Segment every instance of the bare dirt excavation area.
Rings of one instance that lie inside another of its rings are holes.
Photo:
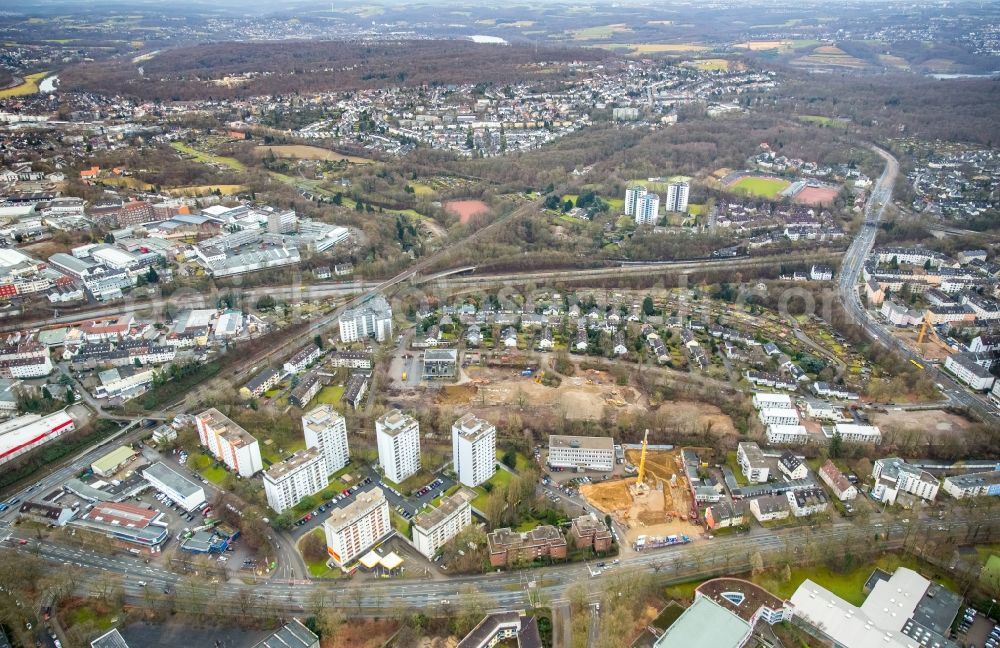
[[[581,485],[580,492],[592,506],[611,516],[626,529],[626,540],[631,545],[640,535],[661,536],[680,534],[690,535],[694,527],[688,519],[692,506],[691,495],[680,459],[680,450],[664,451],[649,450],[647,454],[645,483],[650,487],[644,492],[634,492],[630,488],[635,482],[635,476],[620,480]],[[626,460],[637,467],[640,460],[640,450],[626,450]]]

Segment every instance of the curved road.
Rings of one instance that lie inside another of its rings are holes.
[[[878,225],[891,198],[899,167],[896,158],[881,148],[872,145],[873,150],[886,161],[885,169],[879,178],[865,208],[865,219],[861,229],[844,255],[838,287],[849,316],[874,340],[899,354],[906,360],[924,363],[924,359],[891,333],[883,324],[873,318],[860,302],[859,281],[864,265],[870,254],[878,232]],[[996,421],[1000,412],[986,399],[969,391],[948,374],[928,363],[924,365],[931,379],[942,386],[945,396],[954,404],[965,408],[985,421]]]

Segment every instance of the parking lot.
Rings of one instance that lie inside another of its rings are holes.
[[[374,467],[370,466],[357,471],[364,475],[346,494],[342,493],[296,521],[293,534],[296,538],[315,528],[323,523],[333,511],[348,505],[354,500],[358,493],[369,490],[376,485],[382,488],[391,509],[409,521],[423,508],[433,500],[455,484],[454,480],[442,475],[437,475],[426,485],[427,490],[418,489],[411,497],[404,497],[382,481],[380,476]]]
[[[964,638],[964,642],[971,648],[997,648],[1000,644],[1000,628],[987,617],[981,613],[967,607],[961,611],[958,630],[959,636]]]

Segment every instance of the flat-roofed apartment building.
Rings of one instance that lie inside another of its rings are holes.
[[[762,451],[756,443],[752,442],[742,442],[738,444],[737,456],[737,460],[745,477],[752,483],[763,483],[768,481],[770,474],[770,465],[765,458]]]
[[[319,448],[313,447],[295,453],[287,459],[277,463],[264,473],[263,478],[265,493],[268,503],[275,512],[279,514],[297,504],[302,498],[322,491],[328,484],[328,475],[323,455]]]
[[[346,466],[350,459],[346,422],[343,416],[328,404],[322,404],[305,413],[302,417],[303,431],[307,448],[319,448],[323,456],[326,474],[332,474]]]
[[[948,494],[958,499],[971,497],[1000,495],[1000,471],[991,471],[948,476],[944,479],[943,488]]]
[[[341,509],[335,509],[331,515],[324,523],[328,553],[335,564],[343,569],[382,539],[392,532],[388,503],[381,488],[375,487],[356,496],[353,502]]]
[[[612,437],[595,437],[550,435],[548,462],[550,467],[609,472],[613,470],[615,460],[614,441]]]
[[[496,468],[496,429],[493,424],[477,417],[471,413],[467,413],[454,423],[452,429],[453,453],[453,467],[460,483],[470,487],[474,487],[492,478]]]
[[[440,548],[464,529],[472,523],[470,502],[471,497],[468,491],[461,489],[452,495],[441,500],[438,507],[417,515],[413,523],[413,539],[416,549],[428,559],[432,559]]]
[[[567,556],[567,543],[562,533],[555,527],[548,525],[542,525],[527,532],[521,533],[513,531],[509,528],[496,529],[487,536],[490,562],[493,567],[501,567],[520,562],[529,562],[541,558],[561,559]]]
[[[419,423],[414,419],[395,408],[376,420],[376,433],[379,462],[387,478],[398,484],[420,470],[421,464],[419,433]]]
[[[234,472],[243,477],[249,477],[262,470],[262,462],[258,442],[250,433],[214,408],[212,408],[196,416],[196,424],[201,444]]]

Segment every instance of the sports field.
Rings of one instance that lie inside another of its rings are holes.
[[[744,176],[731,184],[728,188],[734,191],[760,197],[772,199],[776,198],[781,191],[788,187],[791,183],[786,180],[772,177],[750,176]]]

